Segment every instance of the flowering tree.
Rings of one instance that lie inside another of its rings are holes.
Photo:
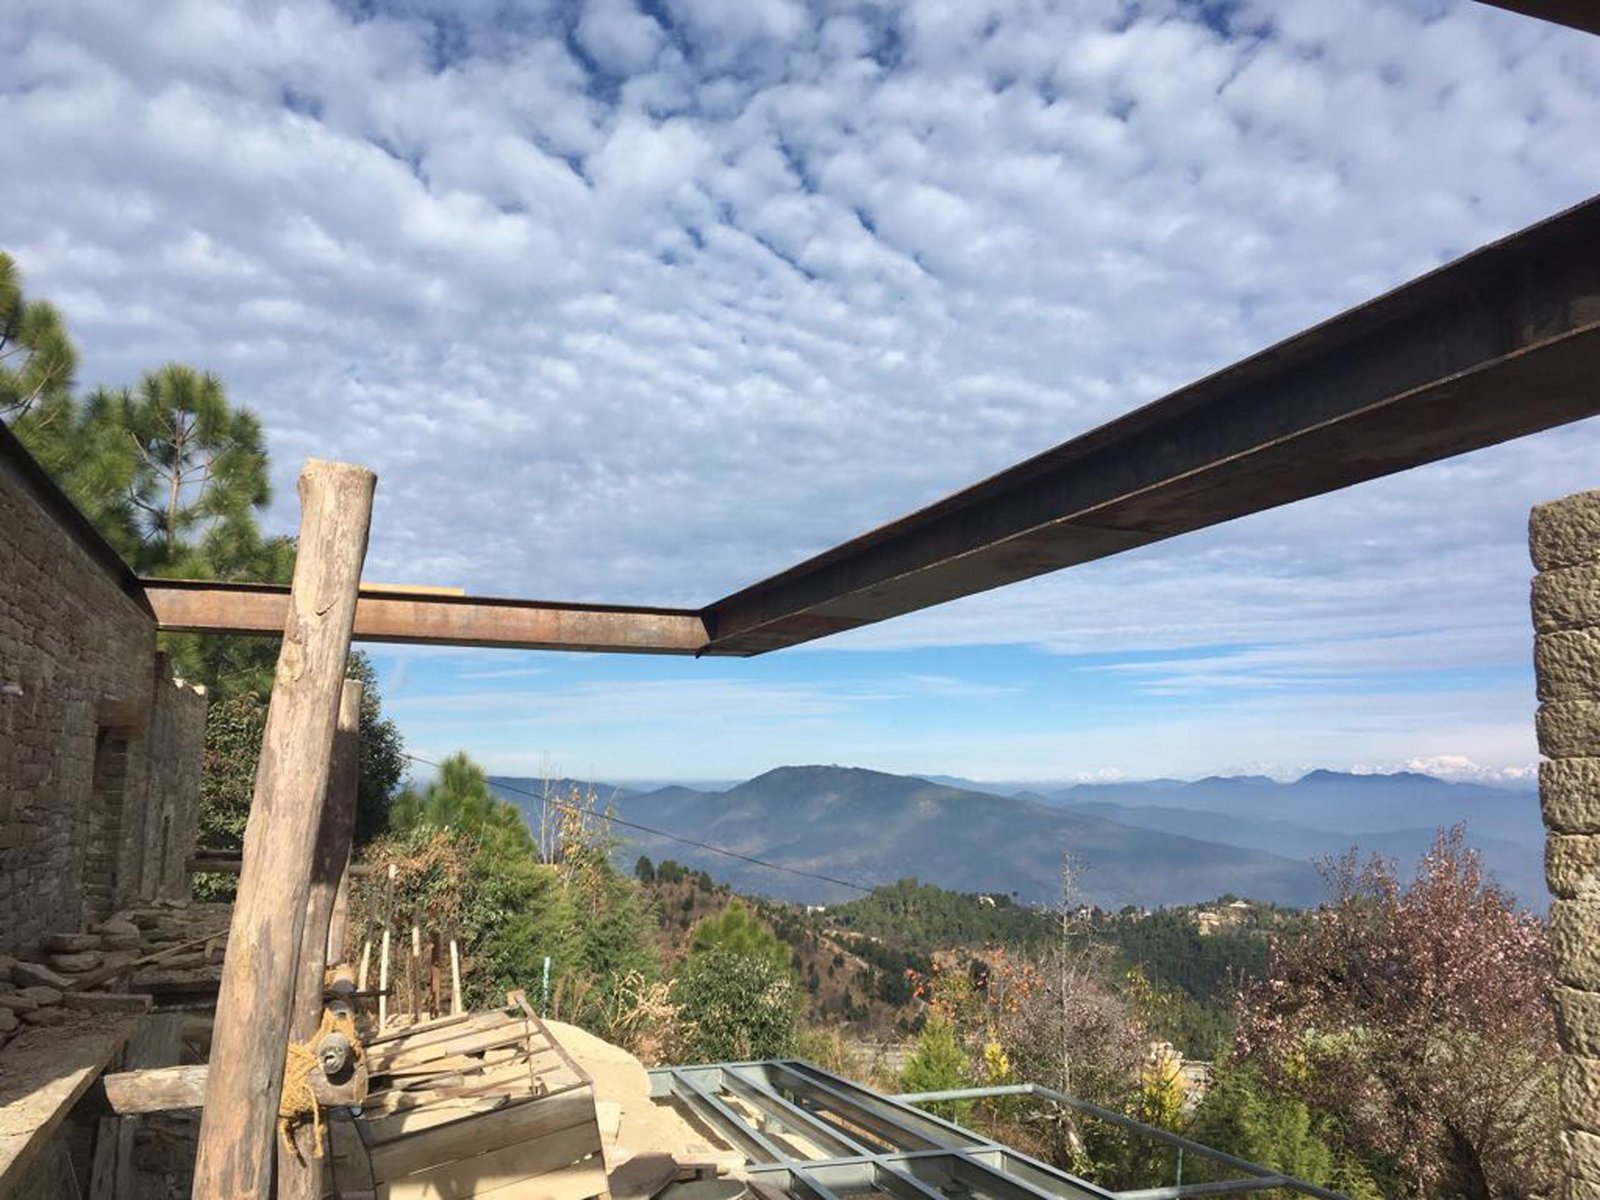
[[[1550,996],[1552,974],[1544,925],[1483,874],[1459,827],[1441,834],[1407,886],[1382,858],[1361,863],[1354,852],[1324,866],[1334,899],[1299,937],[1275,941],[1266,977],[1247,986],[1238,1000],[1238,1054],[1259,1063],[1270,1081],[1330,1115],[1350,1149],[1390,1174],[1390,1192],[1475,1199],[1535,1194],[1549,1187],[1555,1134],[1555,1031]]]

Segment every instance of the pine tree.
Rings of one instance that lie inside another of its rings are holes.
[[[42,301],[28,301],[24,296],[21,276],[12,257],[0,251],[0,417],[12,422],[71,396],[78,356],[56,308]]]

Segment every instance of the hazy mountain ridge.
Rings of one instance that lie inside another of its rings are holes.
[[[1069,849],[1080,862],[1078,886],[1083,901],[1111,907],[1199,902],[1227,891],[1284,904],[1316,904],[1325,893],[1311,860],[1359,848],[1411,862],[1431,844],[1437,829],[1465,820],[1471,841],[1496,877],[1530,906],[1543,908],[1542,831],[1536,797],[1528,792],[1449,782],[1418,774],[1354,775],[1319,770],[1289,784],[1260,776],[1079,784],[1047,794],[1008,795],[857,768],[808,766],[778,768],[722,791],[675,785],[642,792],[600,783],[592,786],[622,818],[780,864],[871,886],[913,876],[956,890],[1013,893],[1024,902],[1051,903],[1059,896],[1060,854]],[[630,829],[618,829],[626,840],[618,859],[669,857],[728,881],[739,890],[804,902],[833,902],[852,895],[849,889],[774,871]],[[502,793],[534,817],[543,780],[498,778]]]

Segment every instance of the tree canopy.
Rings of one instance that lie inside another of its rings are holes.
[[[1460,827],[1442,834],[1406,884],[1387,860],[1349,855],[1325,866],[1334,899],[1297,938],[1275,940],[1266,976],[1244,989],[1238,1004],[1238,1052],[1261,1065],[1267,1082],[1331,1114],[1349,1148],[1370,1163],[1387,1164],[1391,1186],[1427,1195],[1479,1197],[1538,1194],[1550,1183],[1554,1142],[1557,1041],[1550,995],[1553,979],[1545,928],[1484,874]]]
[[[741,900],[735,900],[715,916],[705,918],[697,924],[690,936],[689,949],[691,955],[704,954],[719,949],[738,954],[766,959],[782,970],[793,970],[793,953]]]

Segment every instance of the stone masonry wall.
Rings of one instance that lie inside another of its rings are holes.
[[[193,847],[205,698],[193,688],[175,688],[156,653],[154,619],[60,517],[61,499],[42,490],[7,454],[0,454],[0,953],[29,946],[46,933],[76,930],[138,896],[181,894],[183,861]],[[162,828],[170,841],[161,857]]]
[[[1536,574],[1532,590],[1538,709],[1541,799],[1547,833],[1546,876],[1551,895],[1550,933],[1558,985],[1555,997],[1563,1054],[1560,1082],[1566,1200],[1600,1200],[1600,490],[1536,507],[1530,519],[1530,543]]]

